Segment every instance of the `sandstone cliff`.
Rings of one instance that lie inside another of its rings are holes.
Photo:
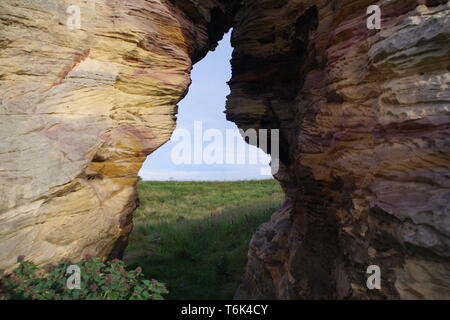
[[[203,57],[231,26],[233,30],[233,75],[226,116],[243,128],[281,129],[281,169],[277,176],[288,197],[283,208],[257,231],[251,242],[247,272],[236,298],[267,298],[290,299],[313,298],[341,299],[346,298],[450,298],[450,179],[449,101],[450,97],[450,9],[448,1],[436,0],[423,1],[403,0],[378,1],[383,19],[381,31],[366,28],[366,7],[377,2],[366,0],[246,0],[242,1],[210,0],[139,0],[41,1],[2,0],[0,10],[0,270],[9,270],[21,254],[39,263],[53,262],[62,258],[77,259],[89,254],[105,258],[120,255],[132,226],[131,214],[136,206],[135,178],[145,157],[168,140],[175,125],[176,105],[187,91],[192,64]],[[379,265],[382,271],[382,289],[369,291],[365,285],[368,265]],[[66,8],[77,4],[81,9],[81,29],[68,29]]]
[[[450,2],[440,1],[379,1],[382,13],[382,30],[368,30],[366,9],[375,1],[255,1],[248,0],[237,16],[232,39],[234,44],[232,91],[227,107],[228,117],[242,127],[281,129],[281,159],[283,166],[277,176],[287,195],[286,205],[256,232],[251,243],[248,266],[244,283],[237,294],[236,298],[273,298],[286,299],[309,298],[345,299],[450,298],[450,176],[450,110]],[[372,264],[381,268],[381,290],[368,290],[366,286],[366,270]]]
[[[119,255],[132,228],[131,214],[135,208],[136,198],[135,186],[137,174],[146,156],[168,140],[175,126],[176,104],[185,94],[189,84],[192,63],[202,58],[217,42],[230,27],[231,8],[216,0],[202,1],[200,5],[195,1],[136,0],[132,1],[112,0],[67,1],[43,0],[39,1],[5,0],[0,2],[0,264],[0,270],[5,270],[14,265],[19,254],[38,263],[54,262],[62,258],[77,259],[89,254],[105,258]],[[78,5],[81,10],[81,29],[69,28],[67,9],[72,5]]]

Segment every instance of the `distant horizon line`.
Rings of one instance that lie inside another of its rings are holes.
[[[274,178],[266,178],[264,179],[248,179],[228,180],[174,180],[146,180],[142,179],[139,181],[146,182],[236,182],[255,181],[264,181],[277,180]]]

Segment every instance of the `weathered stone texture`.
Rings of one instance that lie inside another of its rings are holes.
[[[233,75],[227,107],[227,117],[242,128],[281,129],[281,169],[277,176],[287,195],[284,207],[256,232],[251,243],[247,271],[236,298],[321,299],[413,299],[450,298],[450,128],[450,2],[441,0],[379,0],[383,17],[382,30],[368,30],[366,8],[376,2],[367,0],[203,0],[73,0],[2,0],[0,10],[0,270],[10,270],[20,254],[40,263],[54,262],[62,258],[78,259],[87,254],[105,258],[120,255],[132,226],[131,214],[136,206],[135,178],[145,157],[167,141],[175,126],[176,105],[189,88],[191,64],[201,59],[233,25]],[[367,266],[380,265],[382,272],[382,290],[366,290]],[[68,5],[81,6],[81,30],[71,30],[66,26]]]
[[[132,228],[131,214],[135,208],[136,194],[135,190],[136,176],[146,156],[168,140],[175,126],[176,105],[186,92],[189,84],[192,62],[201,59],[217,42],[230,26],[230,8],[215,0],[203,1],[199,4],[195,1],[136,0],[132,1],[110,0],[69,1],[65,0],[1,0],[0,5],[0,253],[0,270],[11,268],[20,254],[39,263],[54,262],[62,258],[79,259],[88,253],[103,258],[120,253]],[[66,23],[69,16],[66,11],[71,4],[81,7],[81,30],[70,29]],[[213,18],[220,23],[215,25],[210,24]]]
[[[237,294],[236,298],[319,299],[450,298],[450,179],[450,109],[450,10],[448,1],[383,1],[379,1],[383,19],[381,31],[366,28],[367,9],[374,1],[246,1],[238,16],[233,37],[234,45],[232,91],[228,103],[228,118],[244,128],[281,128],[281,158],[283,166],[277,177],[287,193],[287,205],[258,230],[252,240],[247,271],[244,282]],[[379,265],[382,272],[382,290],[369,291],[366,287],[368,265]]]

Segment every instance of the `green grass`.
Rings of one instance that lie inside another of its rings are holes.
[[[271,215],[280,207],[283,196],[280,186],[273,179],[263,181],[217,182],[139,182],[138,187],[141,205],[135,214],[135,228],[131,236],[129,245],[125,254],[125,259],[130,266],[142,266],[145,276],[157,279],[167,285],[170,292],[169,299],[231,299],[240,282],[245,270],[249,242],[256,228],[263,223],[269,220]]]

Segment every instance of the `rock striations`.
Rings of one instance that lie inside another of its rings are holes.
[[[321,299],[415,299],[450,298],[450,1],[378,1],[382,14],[381,30],[367,29],[367,9],[375,1],[268,1],[248,0],[237,15],[233,38],[234,47],[232,89],[227,108],[228,118],[242,127],[281,129],[280,155],[283,166],[277,176],[287,195],[285,206],[257,231],[252,240],[245,279],[236,298]],[[366,270],[371,264],[381,268],[381,290],[368,290]]]
[[[2,0],[0,7],[0,271],[8,272],[21,254],[42,265],[65,258],[77,260],[87,254],[107,259],[121,254],[132,228],[132,213],[136,206],[136,176],[146,156],[166,142],[175,128],[177,104],[189,88],[191,66],[215,47],[226,31],[233,27],[233,73],[227,105],[227,117],[243,129],[280,129],[280,170],[276,176],[286,193],[286,204],[256,231],[250,245],[248,267],[235,298],[312,299],[415,299],[450,298],[450,2],[443,0],[284,0],[70,0]],[[378,3],[382,13],[381,30],[366,27],[368,6]],[[381,290],[369,290],[366,285],[368,266],[381,267]],[[71,4],[80,7],[80,29],[67,25]]]
[[[77,259],[89,254],[105,258],[120,255],[132,227],[131,215],[136,206],[135,179],[146,156],[168,140],[175,126],[176,104],[184,96],[189,85],[192,63],[202,58],[217,42],[230,27],[233,8],[215,0],[202,1],[180,0],[175,1],[157,0],[91,0],[87,1],[51,0],[28,1],[24,0],[3,0],[0,4],[0,270],[9,270],[15,263],[18,255],[24,255],[38,263],[54,262],[62,258]],[[68,24],[71,5],[79,5],[81,19],[80,30]]]

